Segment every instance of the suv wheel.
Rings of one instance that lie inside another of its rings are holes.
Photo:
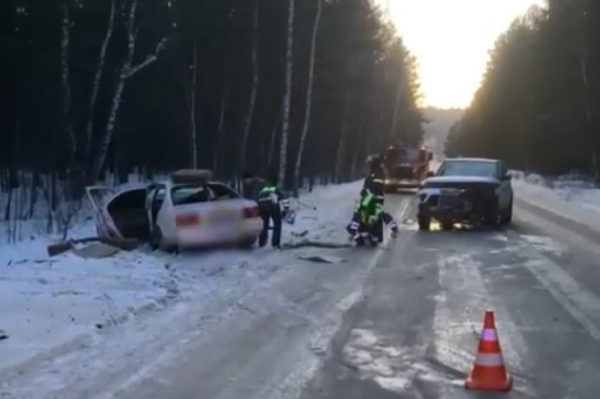
[[[419,209],[419,212],[417,218],[418,218],[419,230],[424,231],[430,231],[431,220],[430,216],[425,208],[421,206]]]

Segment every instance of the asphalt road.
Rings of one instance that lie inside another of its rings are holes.
[[[401,235],[378,251],[359,249],[331,251],[350,260],[342,264],[307,264],[277,276],[274,283],[244,298],[221,319],[199,334],[193,335],[160,361],[105,392],[89,392],[85,397],[138,399],[284,399],[493,398],[497,395],[465,391],[461,386],[473,361],[485,310],[494,309],[505,361],[516,382],[507,398],[588,399],[600,397],[600,273],[596,233],[567,221],[550,217],[537,209],[518,204],[514,226],[502,231],[468,231],[420,233],[416,230],[410,196],[389,196],[386,201],[387,209],[403,223]]]

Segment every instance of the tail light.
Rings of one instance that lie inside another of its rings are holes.
[[[192,227],[200,224],[200,216],[196,213],[187,213],[183,214],[177,214],[175,219],[176,225],[179,228],[183,228]]]
[[[248,219],[252,218],[256,218],[260,216],[259,209],[259,208],[255,206],[255,207],[244,208],[243,215],[244,213],[244,218]]]

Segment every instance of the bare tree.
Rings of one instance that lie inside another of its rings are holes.
[[[294,173],[294,193],[297,197],[299,186],[300,173],[303,157],[304,147],[310,124],[314,83],[315,56],[318,32],[322,13],[322,0],[317,0],[317,7],[312,34],[309,69],[308,76],[306,102],[304,124],[300,139],[298,153]]]
[[[127,24],[127,52],[123,60],[113,97],[105,131],[101,141],[100,147],[95,159],[92,175],[94,179],[98,178],[104,166],[108,152],[109,147],[113,137],[116,121],[121,105],[123,95],[127,80],[145,68],[157,61],[160,54],[166,46],[167,38],[162,38],[157,44],[153,53],[149,55],[139,64],[133,66],[133,62],[139,29],[136,26],[136,19],[138,7],[138,0],[132,0],[128,11]]]
[[[69,159],[72,160],[77,151],[77,143],[73,125],[71,118],[71,106],[72,98],[70,82],[70,65],[69,60],[70,36],[72,23],[71,21],[69,0],[64,0],[62,4],[62,9],[63,13],[62,17],[61,36],[61,78],[63,89],[63,116],[66,127],[69,146]]]
[[[197,137],[196,114],[196,101],[197,79],[197,73],[198,75],[197,66],[198,65],[197,58],[197,43],[195,38],[193,44],[193,49],[192,84],[191,93],[190,116],[190,135],[191,157],[191,167],[196,170],[198,158],[197,153]]]
[[[293,61],[294,28],[295,8],[295,0],[288,0],[288,22],[286,58],[286,78],[284,100],[284,108],[282,132],[280,146],[280,153],[278,177],[280,185],[284,183],[286,174],[287,158],[287,151],[290,123],[290,117],[292,93]]]
[[[246,167],[246,147],[250,132],[254,114],[258,89],[259,81],[258,52],[259,14],[259,10],[258,1],[255,1],[253,25],[252,63],[253,80],[249,105],[244,128],[244,131],[241,143],[240,154],[240,172],[244,171]]]
[[[86,129],[86,141],[85,157],[88,158],[91,154],[91,148],[94,128],[94,124],[96,105],[101,85],[106,59],[107,51],[114,31],[116,8],[115,0],[111,1],[111,7],[105,34],[101,47],[96,72],[94,78],[92,91],[90,99],[89,114]]]

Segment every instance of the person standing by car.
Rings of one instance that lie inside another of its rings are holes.
[[[270,220],[273,220],[273,232],[271,241],[274,248],[280,248],[281,242],[282,219],[288,211],[290,206],[289,199],[276,184],[276,177],[271,177],[263,184],[259,192],[257,201],[259,205],[260,214],[263,220],[263,229],[259,238],[259,246],[264,247],[267,243]]]

